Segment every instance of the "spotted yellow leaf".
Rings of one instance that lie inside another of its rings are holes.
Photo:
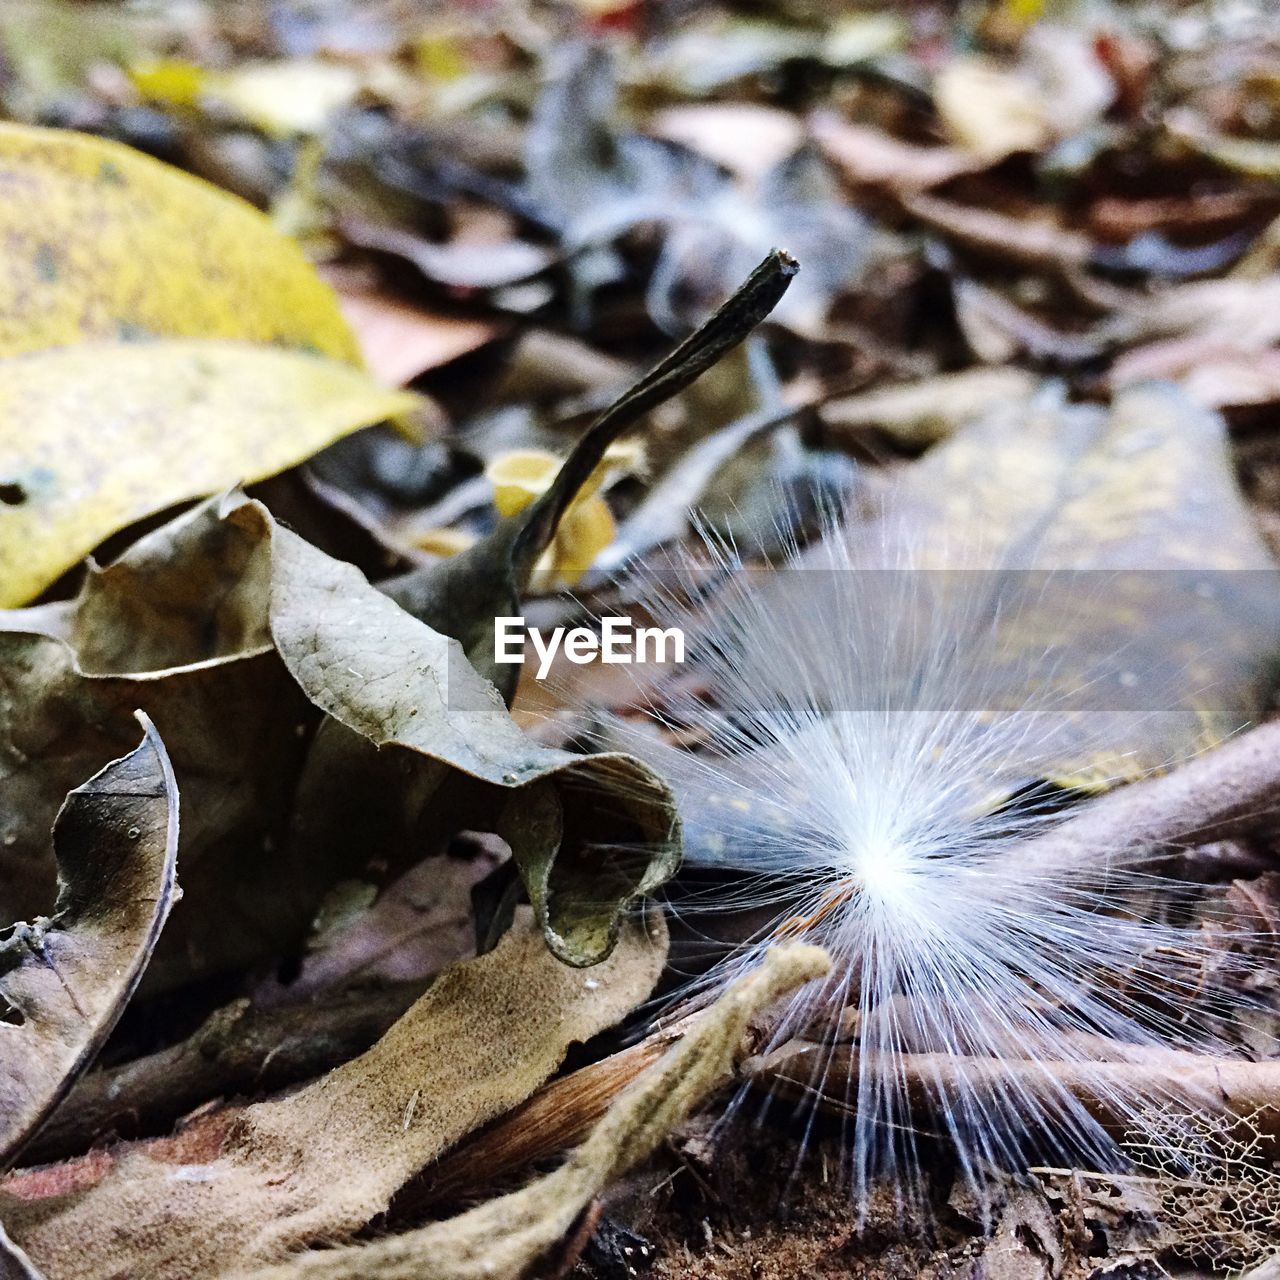
[[[249,203],[119,144],[68,131],[0,123],[0,237],[6,250],[0,268],[0,357],[92,340],[139,340],[162,337],[239,339],[313,352],[358,365],[358,349],[328,286],[316,275],[299,248]]]
[[[173,339],[144,343],[88,343],[0,360],[0,606],[16,606],[32,598],[114,531],[175,503],[275,474],[353,430],[411,410],[417,402],[413,394],[383,390],[360,371],[328,358],[241,342]]]

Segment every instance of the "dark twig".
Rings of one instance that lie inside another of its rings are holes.
[[[255,1010],[242,1001],[216,1011],[190,1038],[155,1054],[88,1075],[77,1084],[27,1150],[23,1162],[45,1162],[84,1151],[102,1136],[151,1134],[164,1131],[179,1117],[208,1100],[244,1093],[265,1093],[314,1076],[356,1056],[373,1044],[422,993],[425,984],[407,983],[383,990],[351,992],[307,1004]]]
[[[600,415],[575,448],[548,489],[523,517],[513,556],[515,565],[530,568],[548,543],[566,508],[614,441],[652,409],[678,394],[742,342],[778,304],[800,266],[784,251],[774,250],[758,265],[739,289],[702,325]]]

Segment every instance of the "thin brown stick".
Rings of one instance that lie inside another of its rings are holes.
[[[914,1109],[927,1112],[937,1107],[939,1099],[961,1088],[968,1094],[980,1094],[984,1089],[1008,1097],[1012,1092],[1032,1105],[1060,1106],[1065,1092],[1075,1098],[1101,1125],[1121,1136],[1132,1122],[1134,1104],[1141,1099],[1175,1100],[1201,1113],[1251,1117],[1267,1137],[1280,1140],[1280,1063],[1214,1058],[1172,1051],[1163,1060],[1148,1054],[1139,1062],[1086,1062],[967,1057],[937,1053],[896,1055],[888,1071],[903,1088]],[[857,1048],[793,1041],[773,1052],[743,1063],[743,1077],[784,1096],[808,1100],[828,1111],[848,1114],[852,1109],[846,1083],[867,1066]]]
[[[1045,876],[1084,871],[1156,871],[1190,847],[1255,834],[1270,834],[1280,822],[1280,720],[1252,729],[1169,773],[1121,788],[1092,801],[1046,834],[1016,847],[1010,855],[1018,864]]]

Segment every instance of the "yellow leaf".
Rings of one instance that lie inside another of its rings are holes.
[[[0,123],[0,236],[6,249],[0,271],[0,357],[85,341],[169,337],[242,339],[319,353],[359,365],[358,349],[328,286],[316,276],[300,249],[246,202],[119,144],[65,131]]]
[[[315,60],[248,63],[230,72],[211,73],[205,87],[209,96],[261,131],[277,137],[316,133],[324,129],[335,112],[351,103],[360,90],[360,77],[352,67]]]
[[[190,107],[197,103],[206,83],[206,72],[195,63],[178,59],[167,59],[142,64],[129,68],[129,78],[136,90],[147,101],[179,107]]]
[[[1004,0],[999,7],[1000,12],[1019,25],[1028,25],[1038,20],[1043,16],[1046,6],[1046,0]]]
[[[413,539],[414,545],[424,551],[442,558],[450,557],[468,549],[476,543],[478,535],[466,530],[459,529],[447,528],[432,529],[417,535]]]
[[[587,478],[562,518],[551,545],[538,562],[538,575],[551,580],[548,585],[573,585],[591,565],[597,555],[612,542],[616,527],[606,502],[597,493],[611,468],[634,469],[641,464],[640,446],[630,442],[620,442],[610,447],[594,472]],[[494,504],[501,516],[511,516],[523,510],[549,487],[561,467],[561,460],[549,452],[530,450],[513,450],[495,457],[485,471],[494,487]]]
[[[0,362],[0,607],[19,605],[32,598],[114,531],[172,504],[278,473],[353,430],[408,411],[419,401],[412,394],[382,390],[359,371],[321,357],[228,341],[172,340],[147,343],[101,343],[33,353]]]
[[[413,45],[412,52],[416,68],[422,75],[439,80],[456,80],[465,75],[469,67],[461,40],[456,34],[449,33],[423,34]]]

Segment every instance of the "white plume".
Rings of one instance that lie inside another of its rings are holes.
[[[659,625],[685,628],[691,666],[650,691],[649,726],[624,730],[624,745],[646,756],[672,782],[686,823],[688,861],[727,873],[712,887],[693,891],[681,909],[704,924],[720,911],[749,922],[744,938],[681,995],[719,988],[780,937],[802,937],[830,950],[836,970],[820,994],[800,992],[774,1025],[765,1053],[804,1032],[813,1040],[804,1081],[848,1117],[847,1170],[858,1204],[882,1178],[907,1202],[923,1194],[919,1131],[949,1138],[964,1174],[980,1189],[990,1166],[1017,1171],[1038,1158],[1105,1170],[1123,1163],[1111,1137],[1062,1081],[1085,1077],[1100,1061],[1134,1061],[1177,1049],[1230,1054],[1199,988],[1205,967],[1221,961],[1220,941],[1185,923],[1192,887],[1144,873],[1040,871],[1021,857],[1027,838],[1059,820],[1061,805],[1036,780],[1140,773],[1151,761],[1134,743],[1178,755],[1177,732],[1187,719],[1186,678],[1179,661],[1158,680],[1133,681],[1130,654],[1091,647],[1089,617],[1124,603],[1124,575],[1044,574],[1017,568],[925,570],[908,567],[913,553],[875,521],[853,533],[832,527],[815,551],[793,550],[777,572],[743,569],[730,548],[710,537],[698,562],[640,575],[636,591]],[[1098,1074],[1110,1116],[1135,1116],[1151,1100]],[[1077,644],[1036,644],[1033,637],[1064,632]],[[953,546],[944,560],[959,565],[981,559]],[[665,744],[673,734],[693,743],[692,751]],[[695,602],[715,580],[706,610]]]

